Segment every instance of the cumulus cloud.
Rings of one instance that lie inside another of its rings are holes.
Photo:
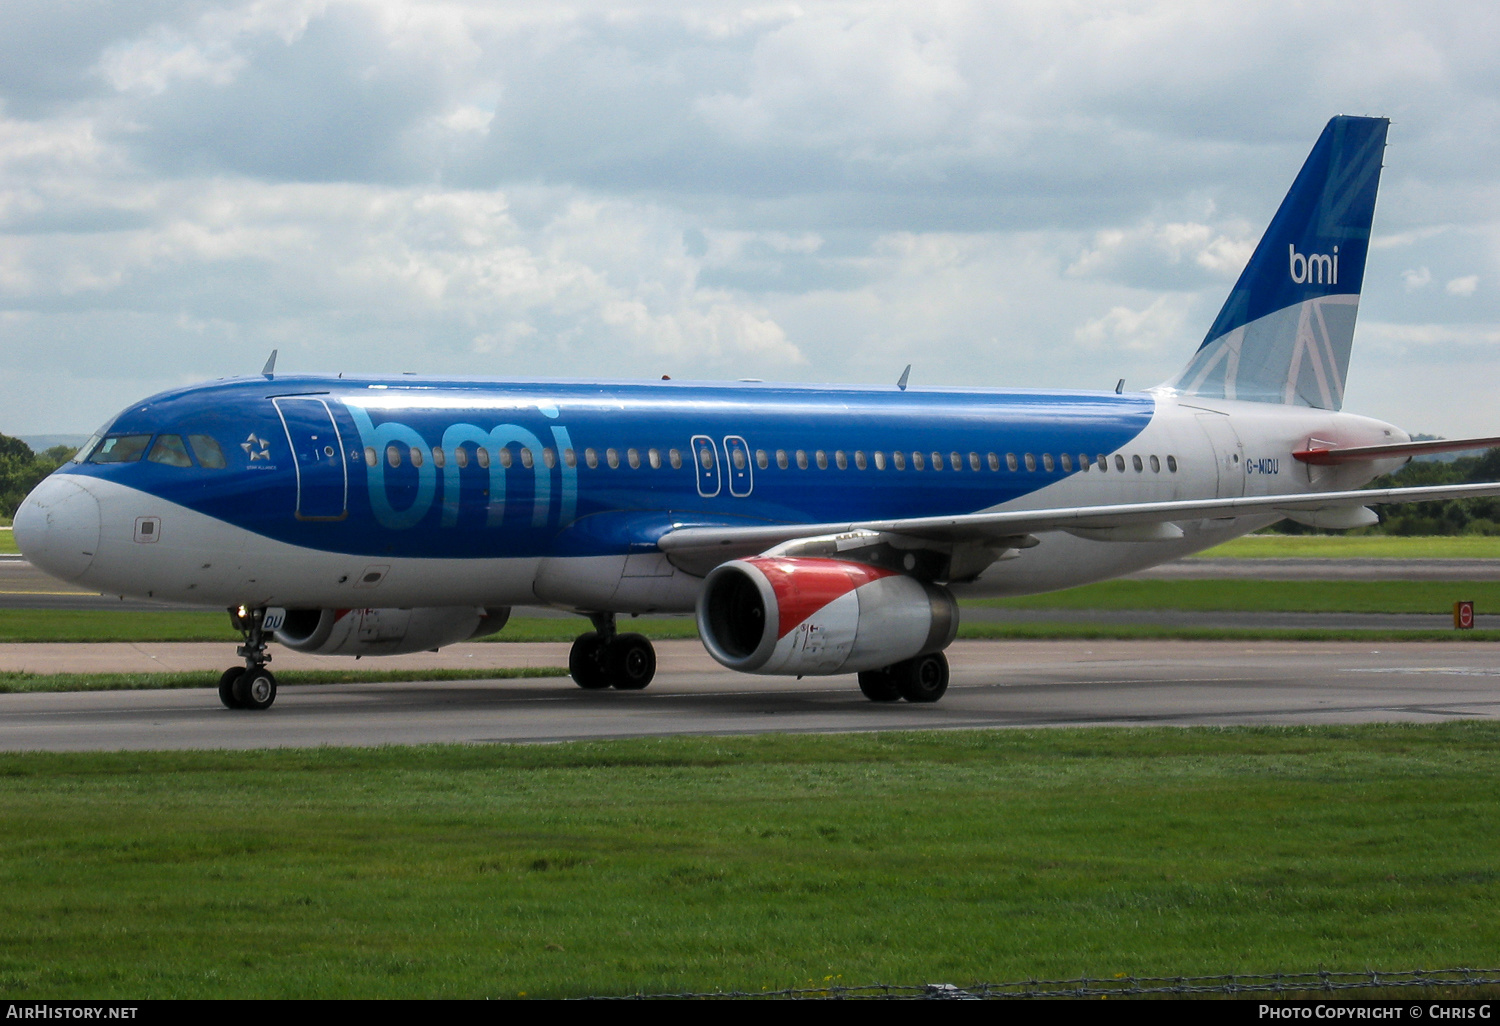
[[[81,404],[93,419],[165,385],[257,367],[273,346],[288,367],[547,375],[710,376],[889,381],[910,361],[915,382],[1097,387],[1169,378],[1203,334],[1328,115],[1340,110],[1394,115],[1349,396],[1397,403],[1421,378],[1359,373],[1363,345],[1397,347],[1402,328],[1461,331],[1500,320],[1500,297],[1481,287],[1500,256],[1500,59],[1491,50],[1500,10],[1479,2],[1438,10],[1339,3],[1280,9],[1148,2],[1121,7],[947,1],[930,4],[575,0],[497,5],[479,0],[156,0],[148,5],[14,3],[0,45],[0,337],[25,368],[0,383],[1,430],[70,431]],[[1448,433],[1493,428],[1456,403],[1441,422],[1403,424]],[[1500,355],[1476,343],[1466,372],[1476,381],[1500,375]],[[60,408],[40,384],[50,372],[81,400]]]

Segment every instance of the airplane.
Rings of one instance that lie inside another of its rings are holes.
[[[703,645],[721,665],[750,674],[854,675],[870,701],[936,702],[946,691],[961,596],[1030,594],[1109,579],[1202,550],[1286,518],[1325,530],[1377,523],[1371,505],[1500,494],[1500,483],[1374,490],[1360,488],[1419,454],[1500,444],[1500,438],[1413,442],[1401,428],[1341,410],[1388,124],[1384,118],[1337,116],[1327,124],[1201,345],[1174,379],[1142,392],[1017,390],[888,386],[281,375],[270,360],[260,374],[166,391],[129,406],[29,495],[13,521],[23,556],[54,576],[112,594],[226,608],[243,641],[218,690],[228,709],[267,710],[277,696],[268,641],[302,653],[374,655],[422,651],[501,631],[513,606],[543,604],[580,613],[592,622],[570,649],[569,672],[580,688],[632,691],[650,684],[657,659],[648,639],[616,629],[619,615],[694,611]]]

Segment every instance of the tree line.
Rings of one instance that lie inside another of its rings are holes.
[[[0,434],[0,517],[10,520],[27,494],[44,478],[73,457],[77,452],[76,448],[63,445],[53,447],[40,454],[35,453],[24,441]]]

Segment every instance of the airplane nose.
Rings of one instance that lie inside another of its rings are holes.
[[[22,554],[34,565],[58,578],[71,581],[80,578],[91,565],[100,540],[101,518],[99,505],[94,495],[70,475],[55,475],[43,480],[22,503],[13,520],[13,537]]]

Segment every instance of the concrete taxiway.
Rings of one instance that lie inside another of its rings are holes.
[[[564,678],[464,682],[285,686],[274,708],[261,714],[225,710],[212,690],[0,695],[0,750],[232,749],[399,744],[529,742],[673,735],[1063,726],[1416,722],[1500,716],[1500,649],[1463,642],[1407,644],[1232,642],[958,642],[949,650],[954,677],[946,698],[934,705],[874,704],[862,698],[852,677],[791,679],[746,677],[712,664],[697,642],[662,642],[657,680],[644,692],[585,692]],[[479,644],[444,649],[443,660],[523,665],[560,665],[566,662],[566,645]],[[165,668],[217,670],[225,661],[222,646],[141,646],[81,646],[126,652]],[[45,662],[13,651],[51,646],[3,646],[0,669]],[[290,678],[296,662],[289,654],[273,667]]]

